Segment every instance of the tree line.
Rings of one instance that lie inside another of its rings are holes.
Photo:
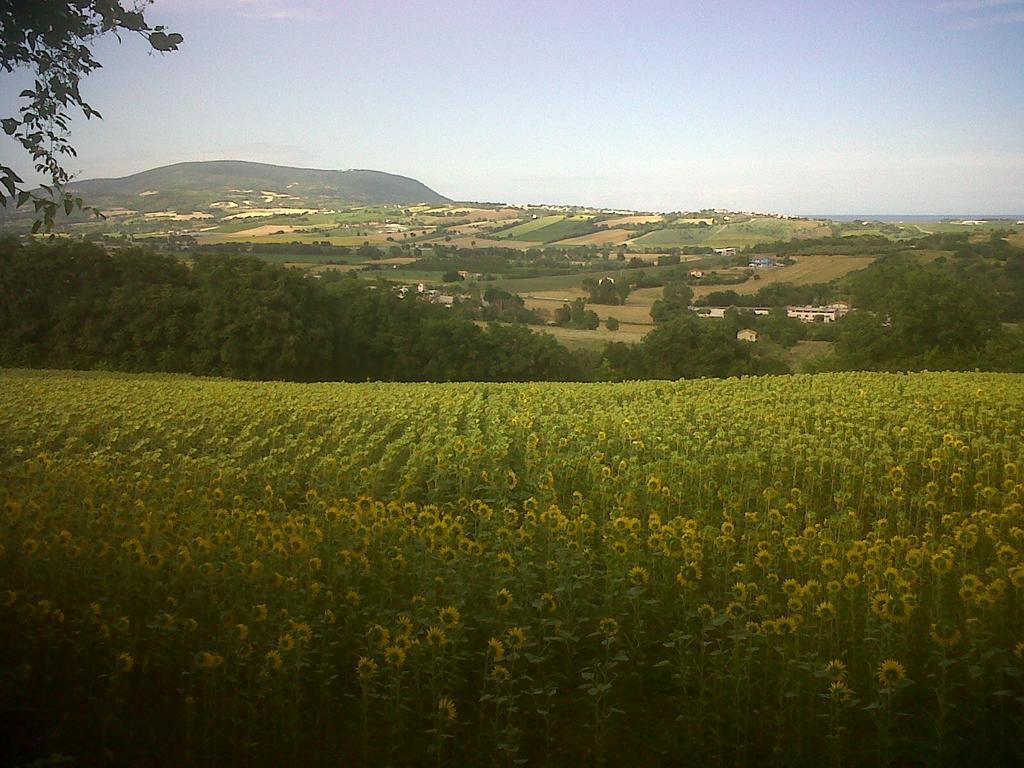
[[[831,325],[806,325],[786,316],[783,308],[761,317],[738,305],[724,320],[700,319],[689,310],[693,292],[685,283],[669,283],[651,313],[657,325],[639,344],[610,343],[601,351],[569,351],[550,336],[531,332],[526,324],[540,320],[517,295],[489,287],[478,306],[443,307],[395,295],[390,284],[331,273],[316,281],[297,271],[250,257],[213,254],[195,255],[190,262],[137,249],[105,250],[97,244],[73,241],[25,244],[13,239],[0,241],[0,366],[179,372],[250,379],[435,381],[612,380],[786,373],[782,350],[807,337],[834,341],[833,352],[817,364],[819,370],[974,369],[1024,371],[1024,300],[1024,251],[1018,248],[993,258],[958,258],[922,263],[896,252],[830,286],[765,286],[750,303],[767,306],[839,296],[852,298],[856,312]],[[599,317],[580,300],[560,309],[555,321],[571,327],[596,328]],[[755,328],[769,344],[737,341],[740,328]]]
[[[580,359],[550,338],[518,325],[492,325],[484,328],[454,315],[449,309],[395,297],[385,284],[375,285],[352,279],[312,280],[295,271],[245,256],[197,255],[189,265],[169,256],[129,248],[110,252],[95,244],[69,241],[54,245],[24,245],[15,240],[0,241],[0,365],[8,366],[179,372],[250,379],[441,381],[579,380],[588,376]]]

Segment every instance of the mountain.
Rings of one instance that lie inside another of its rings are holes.
[[[450,200],[415,179],[372,170],[321,170],[281,166],[252,162],[227,160],[223,161],[187,162],[156,168],[125,177],[76,181],[68,185],[69,190],[85,199],[88,204],[98,207],[122,206],[137,210],[159,210],[207,207],[213,203],[248,196],[266,203],[268,194],[282,205],[295,205],[295,201],[312,202],[316,200],[356,204],[411,204],[420,203],[443,204]]]

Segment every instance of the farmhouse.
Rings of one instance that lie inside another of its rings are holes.
[[[700,279],[704,277],[704,270],[694,269],[689,271],[689,276],[696,279]]]
[[[774,257],[768,256],[753,256],[748,263],[748,268],[772,268],[778,266],[777,262]]]
[[[730,247],[728,248],[715,248],[714,252],[718,255],[727,257],[736,256],[738,252],[738,249],[734,247]]]
[[[807,323],[822,322],[826,323],[833,322],[850,312],[849,304],[845,302],[836,302],[825,306],[787,306],[787,317],[795,318]]]
[[[736,338],[741,341],[752,342],[757,342],[759,338],[759,332],[753,329],[742,329],[737,332]]]
[[[692,306],[688,308],[700,317],[707,318],[724,318],[727,310],[734,308],[734,307],[721,307]],[[739,311],[751,312],[756,315],[761,316],[768,316],[771,312],[771,307],[735,307]]]

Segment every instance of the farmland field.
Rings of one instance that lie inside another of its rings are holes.
[[[620,277],[625,273],[620,269],[611,268],[607,270],[591,271],[562,275],[546,276],[530,278],[503,278],[493,281],[493,285],[515,293],[526,295],[541,291],[555,291],[581,289],[583,280],[588,277],[597,280],[603,277]],[[721,257],[711,256],[686,259],[687,267],[713,268],[722,264]],[[645,274],[656,276],[667,273],[672,274],[679,270],[679,265],[665,265],[661,266],[643,266]]]
[[[542,228],[534,230],[528,233],[529,238],[545,242],[552,242],[576,236],[586,232],[590,225],[589,221],[591,217],[587,216],[578,216],[564,219],[563,221],[553,223]]]
[[[546,227],[563,221],[565,217],[561,215],[552,215],[537,218],[523,223],[502,231],[498,233],[498,237],[503,238],[512,239],[533,240],[532,233]]]
[[[703,244],[713,247],[744,247],[765,242],[789,239],[794,229],[791,223],[786,220],[770,218],[752,220],[747,222],[731,223],[715,231]]]
[[[659,298],[663,288],[643,289],[644,293],[638,295],[633,291],[624,305],[615,305],[588,303],[587,309],[595,311],[602,321],[609,317],[614,317],[622,323],[643,326],[630,331],[636,333],[645,333],[653,327],[653,320],[650,315],[650,309],[655,299]],[[546,310],[552,312],[568,300],[587,297],[586,291],[573,289],[536,292],[523,296],[526,306],[533,309]],[[615,340],[613,335],[607,340]]]
[[[702,245],[707,238],[717,229],[709,226],[688,226],[679,228],[659,229],[643,235],[632,241],[637,245],[642,246],[671,247],[694,246]]]
[[[85,764],[298,765],[536,765],[1020,765],[1024,696],[1024,376],[992,374],[851,374],[615,384],[444,385],[248,383],[174,376],[0,371],[1,635],[4,765],[65,756]]]
[[[623,243],[631,237],[633,233],[628,230],[620,229],[603,229],[592,233],[568,238],[558,241],[558,245],[615,245]]]
[[[700,297],[716,291],[732,290],[740,294],[751,294],[770,284],[784,282],[800,285],[819,283],[826,283],[834,279],[867,267],[876,259],[872,256],[847,256],[810,255],[793,257],[796,263],[791,265],[755,271],[758,280],[751,279],[739,284],[731,285],[698,285],[694,287],[694,297]],[[729,274],[729,270],[723,270],[721,274]]]
[[[651,327],[624,324],[616,331],[609,331],[603,325],[594,330],[555,326],[532,326],[531,330],[540,333],[545,333],[555,338],[564,346],[570,349],[583,349],[599,352],[603,351],[606,345],[611,342],[639,343]],[[559,305],[547,304],[543,305],[543,309],[553,309]],[[481,321],[480,325],[487,325]]]

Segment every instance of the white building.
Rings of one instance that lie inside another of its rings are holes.
[[[823,306],[787,306],[787,317],[795,318],[807,323],[822,322],[827,323],[834,322],[850,312],[850,306],[845,302],[836,302]]]
[[[691,306],[689,309],[700,317],[707,318],[724,318],[727,311],[733,307],[721,307]],[[734,307],[741,312],[751,312],[756,315],[761,316],[768,316],[771,312],[771,307]]]

